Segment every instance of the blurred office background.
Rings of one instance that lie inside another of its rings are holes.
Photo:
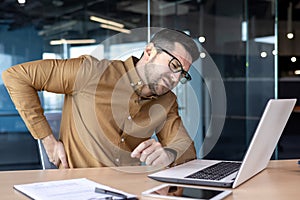
[[[211,152],[204,155],[200,149],[204,138],[209,139],[210,135],[207,131],[210,121],[211,98],[208,91],[214,91],[214,84],[205,81],[194,68],[190,70],[193,77],[190,87],[181,85],[175,92],[179,95],[180,111],[187,128],[194,137],[197,150],[198,157],[230,159],[241,160],[247,147],[268,99],[273,98],[297,98],[300,106],[300,59],[299,39],[300,35],[300,0],[115,0],[42,0],[38,1],[30,0],[1,0],[0,5],[0,72],[13,65],[33,60],[49,58],[68,58],[91,53],[96,46],[100,47],[99,53],[109,58],[114,58],[125,49],[132,48],[140,48],[145,45],[148,40],[149,34],[144,37],[132,37],[110,40],[104,45],[98,45],[107,39],[119,33],[127,34],[131,29],[153,27],[163,27],[181,30],[190,34],[204,48],[199,63],[204,65],[207,59],[211,59],[218,69],[225,87],[227,99],[227,109],[225,121],[221,136]],[[1,79],[0,80],[0,170],[41,169],[41,165],[37,143],[31,136],[11,101]],[[300,134],[298,124],[300,117],[296,107],[279,142],[272,159],[300,158]],[[41,101],[53,130],[58,133],[59,127],[59,118],[63,101],[63,96],[46,92],[40,92]],[[189,102],[190,97],[193,93],[198,103]],[[195,129],[190,127],[195,127],[195,115],[199,118]],[[112,25],[112,21],[119,24]]]

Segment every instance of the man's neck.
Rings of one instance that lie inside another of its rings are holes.
[[[149,97],[153,95],[151,90],[148,85],[144,84],[146,83],[146,79],[144,69],[143,65],[144,66],[145,64],[143,58],[141,58],[136,64],[136,69],[137,73],[139,76],[143,84],[143,85],[140,90],[139,92],[139,96],[144,97],[142,98],[146,98]]]

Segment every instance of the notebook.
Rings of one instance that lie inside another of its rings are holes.
[[[180,165],[159,171],[148,175],[148,177],[159,181],[168,182],[187,184],[224,187],[231,188],[235,188],[266,168],[278,141],[293,109],[297,99],[270,99],[268,102],[261,118],[245,155],[242,162],[235,161],[213,160],[196,159]],[[217,176],[218,171],[220,175],[226,175],[222,178]],[[205,172],[198,172],[202,170]]]

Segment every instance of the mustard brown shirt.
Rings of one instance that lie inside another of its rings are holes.
[[[64,145],[70,168],[132,165],[140,165],[139,159],[129,157],[130,153],[143,141],[147,140],[155,133],[162,145],[177,152],[176,165],[195,158],[196,156],[193,142],[185,130],[178,112],[178,107],[175,94],[170,91],[162,96],[143,99],[139,97],[138,92],[141,82],[135,68],[137,58],[131,57],[124,62],[118,60],[110,61],[105,59],[100,61],[91,56],[86,55],[78,58],[62,60],[58,59],[53,59],[34,61],[17,65],[10,68],[3,72],[2,77],[9,93],[18,111],[32,135],[36,139],[41,139],[51,134],[51,129],[43,113],[37,91],[46,91],[65,94],[60,131],[60,139]]]

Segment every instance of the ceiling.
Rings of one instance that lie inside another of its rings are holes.
[[[0,25],[6,25],[9,30],[13,30],[30,25],[33,25],[41,36],[49,39],[57,37],[57,35],[74,38],[88,36],[96,32],[98,35],[101,30],[98,23],[93,22],[89,20],[89,16],[93,15],[116,21],[124,24],[127,29],[147,26],[147,0],[38,0],[29,0],[23,5],[18,4],[17,0],[2,0],[0,4]],[[198,13],[203,10],[206,15],[235,18],[240,20],[243,7],[242,0],[176,0],[151,0],[151,20],[161,22],[161,17],[168,17],[164,19],[166,21],[173,16],[182,15],[189,13]],[[247,7],[249,20],[253,17],[258,20],[274,20],[275,10],[273,5],[275,0],[251,0],[251,6]],[[300,22],[300,15],[298,15],[300,7],[300,0],[278,0],[278,11],[279,21],[287,21],[289,3],[292,2],[292,17],[293,23]],[[189,27],[195,27],[199,24],[191,25],[195,20],[189,20]],[[241,9],[241,13],[236,11]],[[262,25],[261,29],[266,28]],[[236,16],[232,15],[237,12]]]
[[[60,32],[70,32],[67,34],[76,34],[77,31],[79,35],[85,34],[94,29],[99,29],[99,24],[93,23],[89,20],[89,15],[103,16],[107,19],[113,19],[120,22],[126,22],[126,28],[133,28],[138,26],[142,19],[142,16],[135,17],[136,14],[129,11],[124,11],[118,8],[118,4],[126,2],[131,3],[131,1],[124,1],[108,0],[110,1],[100,0],[85,1],[79,0],[41,0],[37,1],[33,0],[27,0],[26,4],[22,5],[18,4],[16,0],[3,0],[0,5],[0,24],[4,25],[8,25],[8,30],[14,30],[25,26],[32,25],[38,30],[41,36],[49,36],[62,33]]]
[[[120,23],[123,23],[127,29],[146,26],[147,24],[147,0],[76,0],[41,0],[37,1],[33,0],[27,0],[26,4],[22,5],[18,4],[16,0],[3,0],[0,5],[0,24],[7,25],[9,30],[14,30],[29,25],[33,25],[38,30],[40,34],[45,36],[68,30],[80,31],[82,35],[83,31],[91,31],[99,28],[99,24],[93,23],[89,20],[89,16],[93,15],[113,20]],[[151,14],[155,15],[170,15],[175,14],[175,5],[173,1],[163,0],[155,0],[151,2],[152,6]],[[183,3],[178,8],[179,14],[186,14],[195,5],[193,4],[186,5]],[[194,2],[191,0],[185,0],[183,2]]]

